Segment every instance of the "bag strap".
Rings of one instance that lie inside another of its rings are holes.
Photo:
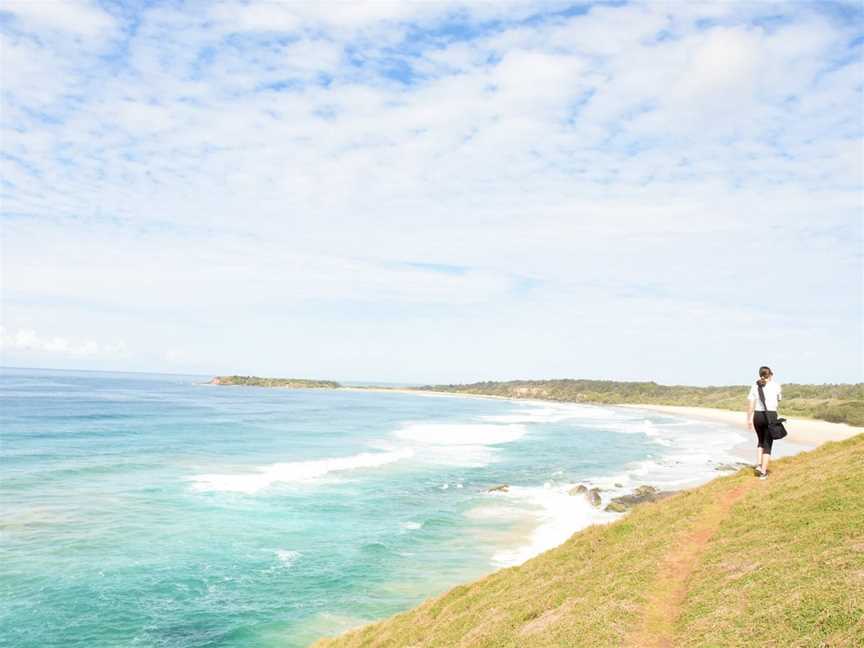
[[[763,386],[757,382],[757,386],[760,400],[762,404],[767,417],[767,405],[765,399],[763,388]]]

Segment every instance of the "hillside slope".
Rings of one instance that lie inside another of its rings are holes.
[[[474,583],[460,586],[405,613],[316,644],[319,648],[341,646],[525,647],[530,646],[809,646],[840,647],[864,646],[864,434],[777,462],[768,481],[757,481],[748,469],[660,502],[642,505],[614,524],[591,527],[572,536],[566,543],[515,568],[502,569]]]

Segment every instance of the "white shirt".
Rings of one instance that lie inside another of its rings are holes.
[[[782,397],[780,384],[772,380],[766,383],[763,389],[767,411],[777,411],[778,407],[778,403]],[[748,397],[749,401],[754,402],[754,411],[765,411],[759,396],[757,385],[754,383],[751,387]]]

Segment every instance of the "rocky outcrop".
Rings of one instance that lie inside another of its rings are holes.
[[[590,489],[584,485],[580,484],[568,490],[568,494],[572,496],[580,495],[584,495],[590,504],[595,507],[599,507],[601,504],[600,489],[595,487]]]
[[[502,484],[488,489],[487,492],[491,493],[494,492],[505,492],[503,493],[509,492],[509,485],[507,484]]]
[[[748,467],[749,464],[742,462],[737,462],[733,464],[720,464],[713,468],[717,471],[737,471],[744,467]]]
[[[651,496],[655,495],[660,491],[657,488],[649,485],[644,485],[636,488],[633,493],[633,496],[641,498],[647,498]]]
[[[611,512],[624,512],[641,503],[661,500],[673,495],[676,491],[662,491],[652,486],[644,485],[635,489],[632,494],[613,498],[604,510]]]

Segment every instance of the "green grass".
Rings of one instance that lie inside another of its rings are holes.
[[[861,647],[864,640],[864,434],[843,442],[828,444],[812,452],[775,462],[770,480],[756,483],[730,510],[695,567],[675,627],[675,646],[788,646]],[[330,646],[564,647],[625,645],[642,626],[644,607],[664,559],[725,493],[756,478],[744,470],[668,499],[636,507],[631,514],[610,525],[591,527],[572,536],[566,543],[517,567],[500,570],[478,581],[458,587],[407,612],[315,645]]]
[[[425,390],[454,392],[515,398],[535,398],[545,400],[607,404],[648,404],[707,407],[740,411],[745,408],[749,385],[699,387],[676,385],[662,385],[652,382],[630,382],[562,379],[558,380],[535,380],[443,385],[428,385],[418,389]],[[864,427],[864,383],[810,385],[789,383],[783,385],[783,397],[781,408],[784,415],[805,417]]]

